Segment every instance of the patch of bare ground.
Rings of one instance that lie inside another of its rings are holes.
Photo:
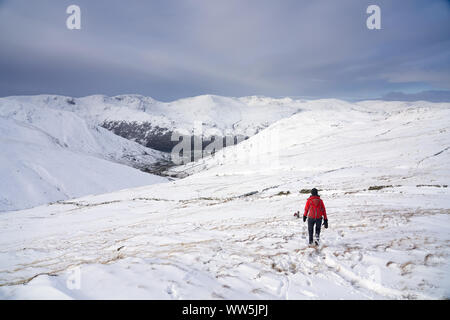
[[[403,276],[412,272],[412,270],[415,264],[412,261],[408,261],[400,265],[401,275]]]
[[[225,298],[225,297],[215,292],[212,292],[211,297],[215,299],[219,299],[224,300]]]
[[[251,293],[256,294],[264,294],[265,292],[263,289],[259,288],[254,288],[256,289],[252,289],[251,292]]]

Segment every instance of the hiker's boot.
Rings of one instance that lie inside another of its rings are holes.
[[[319,236],[318,238],[317,236],[314,242],[316,246],[318,246],[320,242]]]

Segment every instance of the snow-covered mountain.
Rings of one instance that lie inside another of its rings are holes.
[[[365,101],[354,104],[336,100],[320,100],[297,103],[302,112],[277,122],[245,141],[192,164],[170,170],[173,174],[188,173],[188,177],[167,183],[78,199],[0,215],[0,296],[6,298],[77,298],[260,299],[448,299],[450,295],[449,261],[450,251],[450,157],[450,103]],[[328,212],[329,228],[322,231],[320,248],[307,247],[305,224],[292,216],[298,209],[301,213],[311,187],[318,187]]]
[[[204,146],[210,143],[212,136],[224,137],[228,136],[246,138],[253,135],[273,122],[298,112],[297,101],[290,99],[275,99],[258,97],[232,98],[207,95],[183,99],[167,103],[157,101],[151,98],[137,95],[125,95],[113,97],[98,95],[78,98],[50,95],[18,96],[0,98],[0,114],[2,118],[4,135],[2,140],[4,163],[2,168],[8,178],[3,180],[6,190],[0,200],[0,211],[18,209],[92,193],[100,193],[143,184],[149,177],[136,172],[133,176],[141,176],[145,179],[122,179],[106,170],[112,163],[103,164],[105,160],[127,165],[151,173],[160,172],[162,168],[170,164],[170,155],[156,150],[171,151],[178,141],[172,141],[172,133],[176,132],[190,136],[198,126],[204,138]],[[102,161],[96,166],[85,166],[80,176],[82,160],[69,161],[81,155],[88,155],[90,160],[84,157],[86,163]],[[106,177],[92,182],[93,172],[99,172],[98,167],[103,167]],[[140,147],[137,143],[151,148]],[[73,175],[79,176],[74,182]],[[28,192],[18,192],[24,188]],[[73,156],[66,151],[78,154]]]
[[[77,98],[49,95],[10,97],[0,99],[0,104],[30,103],[37,106],[73,112],[91,124],[99,125],[127,139],[135,141],[149,148],[169,152],[178,141],[171,141],[172,133],[177,132],[184,135],[193,135],[195,128],[200,128],[204,141],[204,146],[210,142],[212,136],[225,137],[229,136],[245,138],[253,135],[277,120],[287,117],[299,111],[298,105],[299,101],[288,98],[278,99],[259,97],[253,97],[233,98],[210,95],[206,95],[182,99],[171,102],[160,102],[148,97],[137,95],[125,95],[110,97],[99,95]],[[199,134],[197,130],[194,134]]]
[[[419,183],[433,183],[446,184],[449,165],[450,143],[449,123],[450,103],[365,101],[354,103],[330,99],[325,100],[305,101],[298,104],[302,111],[294,116],[280,120],[249,140],[244,141],[240,144],[220,151],[213,157],[207,157],[196,162],[170,169],[170,173],[183,175],[208,170],[206,174],[216,173],[222,175],[229,173],[267,171],[288,172],[298,170],[302,172],[319,172],[323,170],[352,171],[360,166],[364,168],[364,178],[367,185],[377,182],[380,171],[385,171],[392,167],[399,173],[403,172],[401,181],[411,176]],[[325,179],[323,187],[330,185]],[[424,181],[417,180],[423,175]],[[316,157],[319,152],[322,156]]]
[[[166,158],[165,154],[145,147],[117,136],[105,129],[88,123],[72,112],[52,109],[25,101],[5,99],[0,99],[0,147],[2,151],[0,155],[0,211],[22,209],[50,202],[91,194],[95,194],[166,181],[166,179],[140,171],[134,168],[149,171]]]

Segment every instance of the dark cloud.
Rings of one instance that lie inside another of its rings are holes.
[[[417,91],[450,88],[450,7],[447,1],[432,0],[428,1],[348,0],[337,1],[259,0],[228,0],[102,1],[13,0],[0,2],[0,95],[51,93],[80,96],[96,93],[109,94],[138,93],[165,100],[207,93],[236,96],[250,95],[358,98],[380,96],[392,91]],[[82,30],[68,31],[65,26],[66,9],[69,4],[78,4],[82,11]],[[376,2],[381,8],[382,30],[370,30],[366,28],[367,6]]]

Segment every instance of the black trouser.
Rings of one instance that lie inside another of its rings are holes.
[[[322,222],[322,218],[318,219],[310,218],[308,216],[307,222],[308,220],[308,226],[309,240],[309,244],[312,244],[313,242],[313,238],[314,226],[315,224],[315,229],[316,239],[319,239],[320,235],[321,228]]]

